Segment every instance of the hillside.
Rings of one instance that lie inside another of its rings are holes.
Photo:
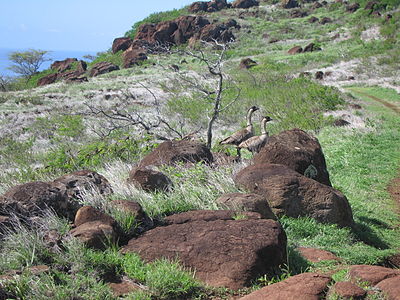
[[[90,62],[68,59],[56,62],[47,70],[12,83],[0,96],[0,299],[290,299],[304,294],[304,299],[347,299],[349,290],[353,299],[398,299],[400,278],[399,267],[400,244],[398,196],[400,121],[400,4],[399,0],[367,1],[269,1],[238,0],[231,3],[218,1],[200,2],[173,11],[156,13],[128,28],[125,37],[116,37],[109,51],[100,54]],[[219,143],[238,130],[246,127],[246,111],[253,106],[260,108],[253,113],[255,135],[261,135],[260,122],[263,116],[272,117],[267,123],[268,140],[256,154],[242,148],[238,158],[236,146]]]

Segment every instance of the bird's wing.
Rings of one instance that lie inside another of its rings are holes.
[[[238,147],[241,148],[246,148],[250,147],[255,143],[256,143],[259,138],[258,136],[255,136],[251,137],[249,139],[245,140],[244,141],[240,143]]]
[[[251,131],[246,128],[245,128],[234,133],[230,136],[220,142],[220,144],[229,144],[238,145],[242,142],[248,139],[253,135]]]

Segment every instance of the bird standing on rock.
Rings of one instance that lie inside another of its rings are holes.
[[[268,131],[267,133],[266,126],[267,122],[272,121],[272,119],[268,116],[264,116],[262,120],[261,121],[261,135],[259,136],[254,136],[240,143],[238,147],[239,149],[244,148],[248,149],[252,154],[257,153],[260,151],[263,146],[267,143],[269,136]]]
[[[238,148],[239,145],[244,141],[250,138],[254,135],[254,128],[252,122],[252,116],[255,111],[259,110],[259,108],[255,106],[253,106],[248,109],[247,116],[246,115],[247,121],[247,127],[234,133],[220,142],[221,145],[235,145],[237,148],[237,152],[239,157],[240,157],[240,148]]]

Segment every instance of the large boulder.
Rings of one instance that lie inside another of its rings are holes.
[[[58,79],[58,75],[57,73],[53,73],[45,76],[39,79],[37,83],[37,86],[42,86],[54,83]]]
[[[166,175],[161,172],[148,168],[133,168],[129,174],[128,182],[133,184],[137,187],[142,189],[147,192],[168,191],[172,188],[172,181]]]
[[[112,46],[112,53],[116,53],[119,51],[124,51],[128,49],[132,44],[132,39],[128,37],[122,37],[114,39]]]
[[[386,279],[395,277],[400,275],[400,270],[392,269],[379,266],[363,265],[354,265],[350,267],[349,273],[350,277],[355,280],[360,280],[364,282],[367,282],[372,285],[375,285],[382,281]]]
[[[147,55],[145,50],[141,48],[130,48],[124,52],[123,55],[123,67],[125,68],[129,68],[135,65],[139,65],[142,62],[148,59]]]
[[[82,199],[81,193],[85,190],[94,190],[100,194],[107,195],[111,194],[113,191],[111,185],[107,179],[103,176],[95,171],[87,170],[82,170],[67,174],[62,176],[52,181],[61,188],[64,188],[70,198],[78,199]]]
[[[329,175],[327,170],[325,158],[319,141],[314,137],[299,129],[290,130],[284,131],[277,135],[271,136],[268,142],[254,158],[255,164],[266,163],[286,165],[293,170],[326,185],[331,186]]]
[[[287,9],[299,7],[299,4],[297,0],[281,0],[281,3],[282,7]]]
[[[0,215],[8,216],[15,214],[20,217],[27,218],[42,215],[42,211],[49,208],[54,210],[58,215],[72,219],[76,213],[70,210],[70,204],[65,190],[58,188],[55,184],[38,181],[18,185],[10,189],[0,197]]]
[[[209,42],[217,41],[227,43],[233,41],[235,38],[230,28],[227,27],[226,24],[211,24],[207,25],[200,31],[198,35],[194,36],[194,39]]]
[[[191,4],[188,9],[190,13],[207,12],[212,12],[219,11],[223,9],[228,7],[228,4],[226,0],[215,0],[207,2],[202,1],[198,1]]]
[[[256,6],[259,6],[259,2],[255,0],[236,0],[232,3],[232,7],[235,8],[243,8],[245,9]]]
[[[293,54],[298,54],[303,52],[303,50],[301,46],[296,46],[292,47],[292,48],[288,50],[288,54],[295,55]]]
[[[256,194],[236,193],[228,193],[230,194],[225,194],[219,197],[216,201],[219,205],[225,209],[256,212],[260,214],[263,218],[276,220],[276,217],[272,211],[265,197]]]
[[[328,285],[331,281],[330,277],[326,275],[322,275],[315,273],[303,273],[289,278],[278,283],[267,286],[246,296],[239,299],[240,300],[305,300],[314,300],[325,299],[324,295],[328,289]]]
[[[234,220],[235,212],[229,212],[231,218],[221,217],[221,213],[195,211],[167,218],[167,226],[152,229],[136,239],[132,239],[122,250],[123,253],[132,252],[138,253],[145,261],[153,261],[160,258],[178,259],[186,267],[195,271],[195,276],[207,284],[216,287],[227,287],[233,289],[238,289],[249,285],[258,277],[265,274],[273,275],[279,272],[279,266],[286,262],[286,236],[280,224],[276,221],[257,218]]]
[[[120,68],[112,63],[104,61],[105,62],[100,62],[95,64],[90,71],[90,76],[93,77],[94,77],[111,72],[119,69]]]
[[[333,223],[343,227],[353,225],[352,211],[347,199],[342,193],[328,186],[306,177],[283,165],[259,163],[250,166],[240,171],[236,176],[234,180],[238,186],[251,192],[265,196],[273,212],[278,216],[284,215],[295,218],[308,216],[324,223]]]
[[[56,71],[61,73],[71,68],[73,63],[77,62],[78,61],[77,58],[67,58],[67,59],[60,61],[55,61],[55,62],[51,64],[51,69],[56,70]]]
[[[211,163],[213,162],[213,158],[212,154],[205,144],[196,141],[184,140],[178,141],[166,141],[161,144],[150,153],[143,158],[139,163],[139,167],[155,166],[168,165],[172,165],[178,163],[196,163],[200,162]]]
[[[400,276],[396,276],[396,277],[386,279],[380,282],[376,287],[380,289],[387,298],[389,300],[399,300],[400,298]]]
[[[206,12],[208,9],[208,2],[200,1],[196,1],[198,2],[194,2],[189,6],[188,11],[191,13]]]
[[[348,281],[341,281],[343,282],[338,282],[333,286],[329,292],[329,294],[334,294],[340,297],[340,299],[348,299],[359,300],[364,299],[367,294],[367,291],[359,287],[359,286],[352,282]]]
[[[176,31],[172,34],[172,38],[173,42],[178,45],[186,43],[191,38],[200,32],[206,25],[211,24],[208,20],[202,17],[196,16],[183,16],[175,20],[177,21],[178,27]]]
[[[346,11],[350,13],[354,13],[355,12],[360,8],[360,4],[358,3],[354,3],[346,6]]]

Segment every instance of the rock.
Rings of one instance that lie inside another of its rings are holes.
[[[317,71],[315,74],[315,79],[319,80],[323,80],[324,76],[324,73],[321,71]]]
[[[313,43],[308,44],[304,49],[303,52],[311,52],[323,50],[321,48],[317,46]]]
[[[37,181],[18,185],[10,189],[0,197],[0,214],[7,216],[15,214],[19,217],[23,217],[28,218],[42,215],[42,210],[50,208],[54,210],[58,215],[72,219],[75,213],[70,211],[70,207],[66,193],[61,189],[55,186],[54,184]]]
[[[103,195],[108,195],[113,193],[111,185],[105,177],[94,171],[88,170],[81,170],[83,171],[78,171],[68,174],[61,176],[53,181],[58,187],[66,189],[68,196],[72,199],[82,199],[81,192],[84,190],[93,189],[97,192]]]
[[[266,274],[272,275],[276,273],[281,265],[286,262],[286,236],[280,224],[274,220],[256,219],[228,220],[219,218],[219,213],[213,218],[212,213],[208,212],[208,219],[195,217],[200,211],[186,213],[184,218],[185,222],[155,228],[132,240],[122,249],[122,253],[133,252],[137,253],[146,261],[153,261],[159,258],[179,259],[185,267],[196,270],[195,276],[207,284],[216,287],[225,287],[233,289],[238,289],[248,285],[261,275]]]
[[[90,76],[93,77],[94,77],[111,72],[117,70],[119,70],[119,67],[109,62],[103,61],[105,62],[100,62],[95,64],[90,71]]]
[[[256,6],[259,6],[259,2],[255,0],[236,0],[232,3],[232,7],[235,8],[241,8],[245,9]]]
[[[333,124],[334,126],[338,127],[342,127],[350,125],[351,123],[343,119],[336,119]]]
[[[393,255],[387,258],[386,260],[386,264],[390,267],[399,269],[400,267],[400,253]],[[1,220],[1,216],[0,218]]]
[[[330,292],[334,293],[340,297],[340,299],[344,299],[361,300],[366,296],[367,292],[361,288],[357,285],[351,282],[337,282],[333,287]]]
[[[38,86],[42,86],[54,83],[58,78],[58,74],[56,73],[52,74],[50,74],[43,77],[38,80],[37,85]]]
[[[208,8],[208,2],[200,1],[196,1],[198,2],[194,2],[189,6],[188,11],[191,13],[206,12]]]
[[[147,192],[152,192],[169,191],[173,186],[172,181],[166,175],[161,172],[148,168],[133,168],[130,172],[128,182],[133,184],[137,187],[142,189]]]
[[[299,7],[298,1],[296,0],[281,0],[281,3],[282,7],[287,9]]]
[[[142,207],[138,202],[125,200],[112,200],[111,205],[121,210],[134,216],[137,221],[142,222],[148,218]]]
[[[179,141],[166,141],[161,144],[150,153],[143,158],[139,163],[139,167],[141,168],[149,166],[173,165],[177,163],[193,163],[204,162],[209,164],[213,162],[213,157],[210,151],[205,144],[196,141],[184,140]]]
[[[78,238],[82,242],[88,247],[96,249],[103,250],[106,248],[107,243],[112,242],[110,243],[116,242],[117,238],[117,234],[113,226],[106,224],[101,221],[94,221],[90,222],[87,222],[71,230],[70,233],[73,237]]]
[[[308,21],[310,23],[314,23],[319,22],[319,19],[316,17],[313,16],[309,18]]]
[[[234,179],[237,186],[246,190],[266,197],[273,212],[279,217],[283,215],[296,218],[307,216],[323,223],[331,223],[336,224],[341,227],[352,226],[354,223],[351,208],[345,196],[340,192],[328,186],[306,177],[282,165],[258,163],[245,168],[238,173]]]
[[[232,32],[226,25],[222,24],[211,24],[207,25],[202,29],[198,35],[194,36],[194,40],[199,40],[209,42],[217,41],[226,43],[229,42],[233,41],[235,38]]]
[[[112,53],[114,54],[118,52],[119,51],[124,51],[128,49],[132,44],[132,39],[128,37],[122,37],[114,39],[112,46]]]
[[[320,21],[319,23],[322,25],[324,25],[328,23],[332,23],[332,19],[328,17],[323,17]]]
[[[400,276],[394,276],[396,277],[389,278],[382,281],[377,284],[376,287],[380,289],[383,293],[385,295],[386,295],[388,300],[400,300]]]
[[[225,194],[220,197],[215,202],[219,204],[225,209],[244,211],[250,211],[259,213],[263,218],[276,220],[277,218],[273,213],[266,199],[261,196],[256,194],[235,193]]]
[[[315,10],[316,9],[323,7],[323,5],[321,3],[317,2],[316,2],[310,7]]]
[[[240,300],[276,300],[280,299],[285,300],[315,300],[324,299],[324,295],[331,280],[329,276],[317,274],[318,273],[303,273],[289,278],[285,280],[265,287],[246,296],[239,299]]]
[[[298,46],[296,46],[292,48],[288,51],[288,54],[294,55],[295,54],[302,53],[303,51],[302,47]]]
[[[340,261],[340,258],[339,258],[332,253],[331,252],[320,249],[312,248],[300,247],[296,249],[300,252],[300,253],[305,259],[311,262],[316,263],[323,261],[330,260]]]
[[[186,17],[181,17],[176,20],[178,25],[178,29],[173,33],[172,38],[173,42],[178,45],[186,43],[193,37],[200,34],[201,30],[210,23],[207,19],[197,16],[198,17],[188,16]]]
[[[80,59],[77,63],[76,67],[76,71],[83,73],[84,72],[87,70],[87,63],[85,61],[81,60]]]
[[[374,1],[369,1],[366,5],[364,9],[367,10],[374,10],[378,4],[378,2]]]
[[[122,281],[114,283],[108,283],[109,287],[111,288],[112,292],[115,297],[121,297],[130,293],[136,290],[138,290],[140,289],[138,285],[136,284],[131,280],[122,280]]]
[[[271,38],[269,41],[269,43],[274,43],[279,42],[279,39],[275,38]]]
[[[381,13],[378,11],[372,11],[370,15],[376,17],[381,17]]]
[[[228,8],[228,4],[226,0],[216,0],[212,1],[206,2],[201,1],[195,2],[190,5],[188,9],[190,13],[207,12],[212,12],[219,11],[223,9]]]
[[[75,217],[74,224],[77,227],[85,223],[96,221],[101,221],[103,224],[107,224],[114,227],[117,227],[117,222],[110,216],[90,206],[82,206],[77,212]]]
[[[304,11],[297,9],[298,10],[294,10],[290,12],[290,17],[293,18],[302,18],[308,16],[308,13],[305,11]]]
[[[183,224],[193,222],[208,222],[222,220],[234,220],[236,216],[241,216],[245,219],[252,220],[259,220],[263,218],[259,213],[251,212],[244,212],[229,210],[220,210],[216,211],[212,210],[195,210],[164,217],[164,225],[170,225]]]
[[[85,71],[79,71],[78,70],[74,71],[66,72],[58,75],[58,76],[67,82],[71,83],[76,82],[76,83],[88,81],[87,77],[85,75],[84,77]]]
[[[384,280],[393,277],[400,276],[400,270],[391,269],[379,266],[363,265],[354,265],[350,267],[349,274],[352,279],[357,280],[357,279],[368,282],[372,285],[375,285]]]
[[[123,53],[123,67],[125,68],[129,68],[135,65],[139,65],[142,62],[148,59],[148,58],[144,50],[140,48],[130,48]]]
[[[60,73],[61,73],[71,68],[73,63],[77,62],[78,60],[75,58],[67,58],[67,59],[60,61],[55,61],[55,62],[51,64],[51,69],[55,70]]]
[[[267,144],[254,158],[255,164],[265,163],[278,164],[282,164],[303,175],[315,168],[316,172],[315,176],[307,175],[317,181],[326,185],[331,186],[324,155],[319,140],[300,129],[293,129],[291,130],[283,131],[277,135],[271,136]]]
[[[360,4],[358,3],[353,3],[353,4],[346,6],[346,11],[350,13],[354,13],[355,12],[360,8]]]
[[[239,66],[242,69],[249,69],[257,65],[257,64],[258,63],[253,60],[249,58],[244,58],[246,59],[242,59]]]

